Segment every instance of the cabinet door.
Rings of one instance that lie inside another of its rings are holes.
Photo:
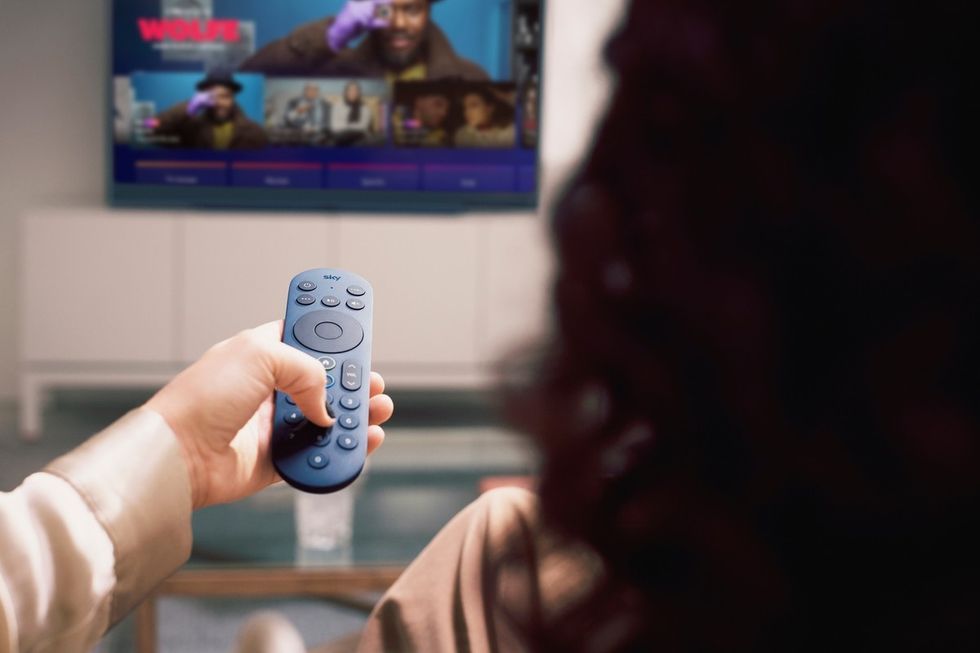
[[[22,222],[21,279],[21,352],[27,362],[164,363],[172,361],[176,355],[174,334],[176,295],[174,256],[177,236],[172,218],[158,213],[73,209],[39,211],[26,216]]]
[[[480,259],[478,216],[425,218],[414,216],[383,217],[365,216],[340,220],[338,259],[341,265],[368,278],[375,288],[374,365],[393,382],[406,385],[432,383],[450,385],[462,377],[472,377],[479,364],[477,305],[485,300],[479,296],[478,274]]]
[[[480,340],[482,358],[492,367],[499,359],[535,342],[544,334],[550,309],[553,258],[546,232],[547,221],[535,213],[488,217],[482,225],[481,245],[485,250],[485,262],[481,275],[480,323],[483,327]]]
[[[183,244],[182,288],[186,299],[182,307],[180,356],[185,361],[194,360],[212,345],[241,331],[283,317],[289,281],[297,274],[307,269],[337,266],[331,221],[320,216],[260,215],[219,215],[195,216],[182,220]]]

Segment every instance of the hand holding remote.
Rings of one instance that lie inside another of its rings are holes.
[[[287,295],[283,342],[306,355],[315,357],[326,372],[325,382],[329,407],[337,417],[336,425],[325,427],[322,421],[304,412],[298,397],[293,397],[288,390],[279,391],[276,396],[271,453],[274,466],[285,481],[300,490],[313,493],[325,493],[339,491],[354,481],[362,472],[370,440],[370,380],[374,295],[371,285],[362,277],[347,271],[323,268],[305,271],[291,281]]]
[[[269,456],[273,411],[273,391],[277,388],[290,394],[314,422],[325,424],[332,422],[324,407],[324,368],[316,360],[281,342],[283,323],[279,320],[244,332],[211,348],[202,358],[179,375],[151,399],[145,407],[160,414],[175,432],[190,473],[194,508],[234,501],[248,496],[279,480]],[[384,433],[380,426],[390,418],[393,411],[391,399],[383,394],[384,381],[374,373],[370,380],[369,427],[367,431],[367,453],[373,452],[383,441]]]

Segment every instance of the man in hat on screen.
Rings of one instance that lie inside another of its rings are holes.
[[[260,149],[268,145],[268,139],[262,127],[250,119],[238,105],[235,96],[244,88],[228,73],[210,73],[196,85],[197,92],[190,101],[181,103],[165,111],[151,122],[153,138],[161,144],[184,148],[223,150]]]
[[[479,65],[458,55],[446,35],[431,19],[431,4],[440,0],[348,0],[338,15],[301,26],[285,38],[270,43],[243,64],[242,70],[275,75],[330,76],[385,78],[389,81],[413,81],[458,79],[474,81],[486,81],[490,78]]]

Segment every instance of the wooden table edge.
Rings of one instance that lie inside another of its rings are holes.
[[[158,598],[179,596],[188,597],[279,598],[283,597],[314,598],[347,597],[358,593],[387,591],[404,570],[405,566],[388,566],[335,568],[324,567],[316,568],[251,568],[201,569],[185,568],[178,571],[158,586],[153,593],[136,610],[136,640],[138,653],[155,653],[157,649],[157,628],[156,603]]]
[[[314,596],[318,597],[387,590],[404,571],[405,566],[389,566],[331,568],[327,567],[295,568],[270,568],[181,569],[161,584],[153,594],[157,596],[243,597],[294,596]]]

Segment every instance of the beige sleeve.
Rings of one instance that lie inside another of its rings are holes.
[[[191,500],[188,474],[173,433],[162,418],[152,411],[142,409],[132,412],[71,453],[31,477],[10,494],[0,494],[0,653],[27,652],[35,653],[89,651],[109,626],[121,619],[160,582],[178,568],[189,557],[191,542]]]
[[[491,491],[459,513],[415,560],[376,606],[359,640],[360,653],[419,653],[478,653],[531,651],[524,635],[526,628],[539,625],[556,611],[583,597],[601,573],[601,566],[594,554],[562,542],[547,533],[540,524],[537,496],[522,490],[510,488]]]

